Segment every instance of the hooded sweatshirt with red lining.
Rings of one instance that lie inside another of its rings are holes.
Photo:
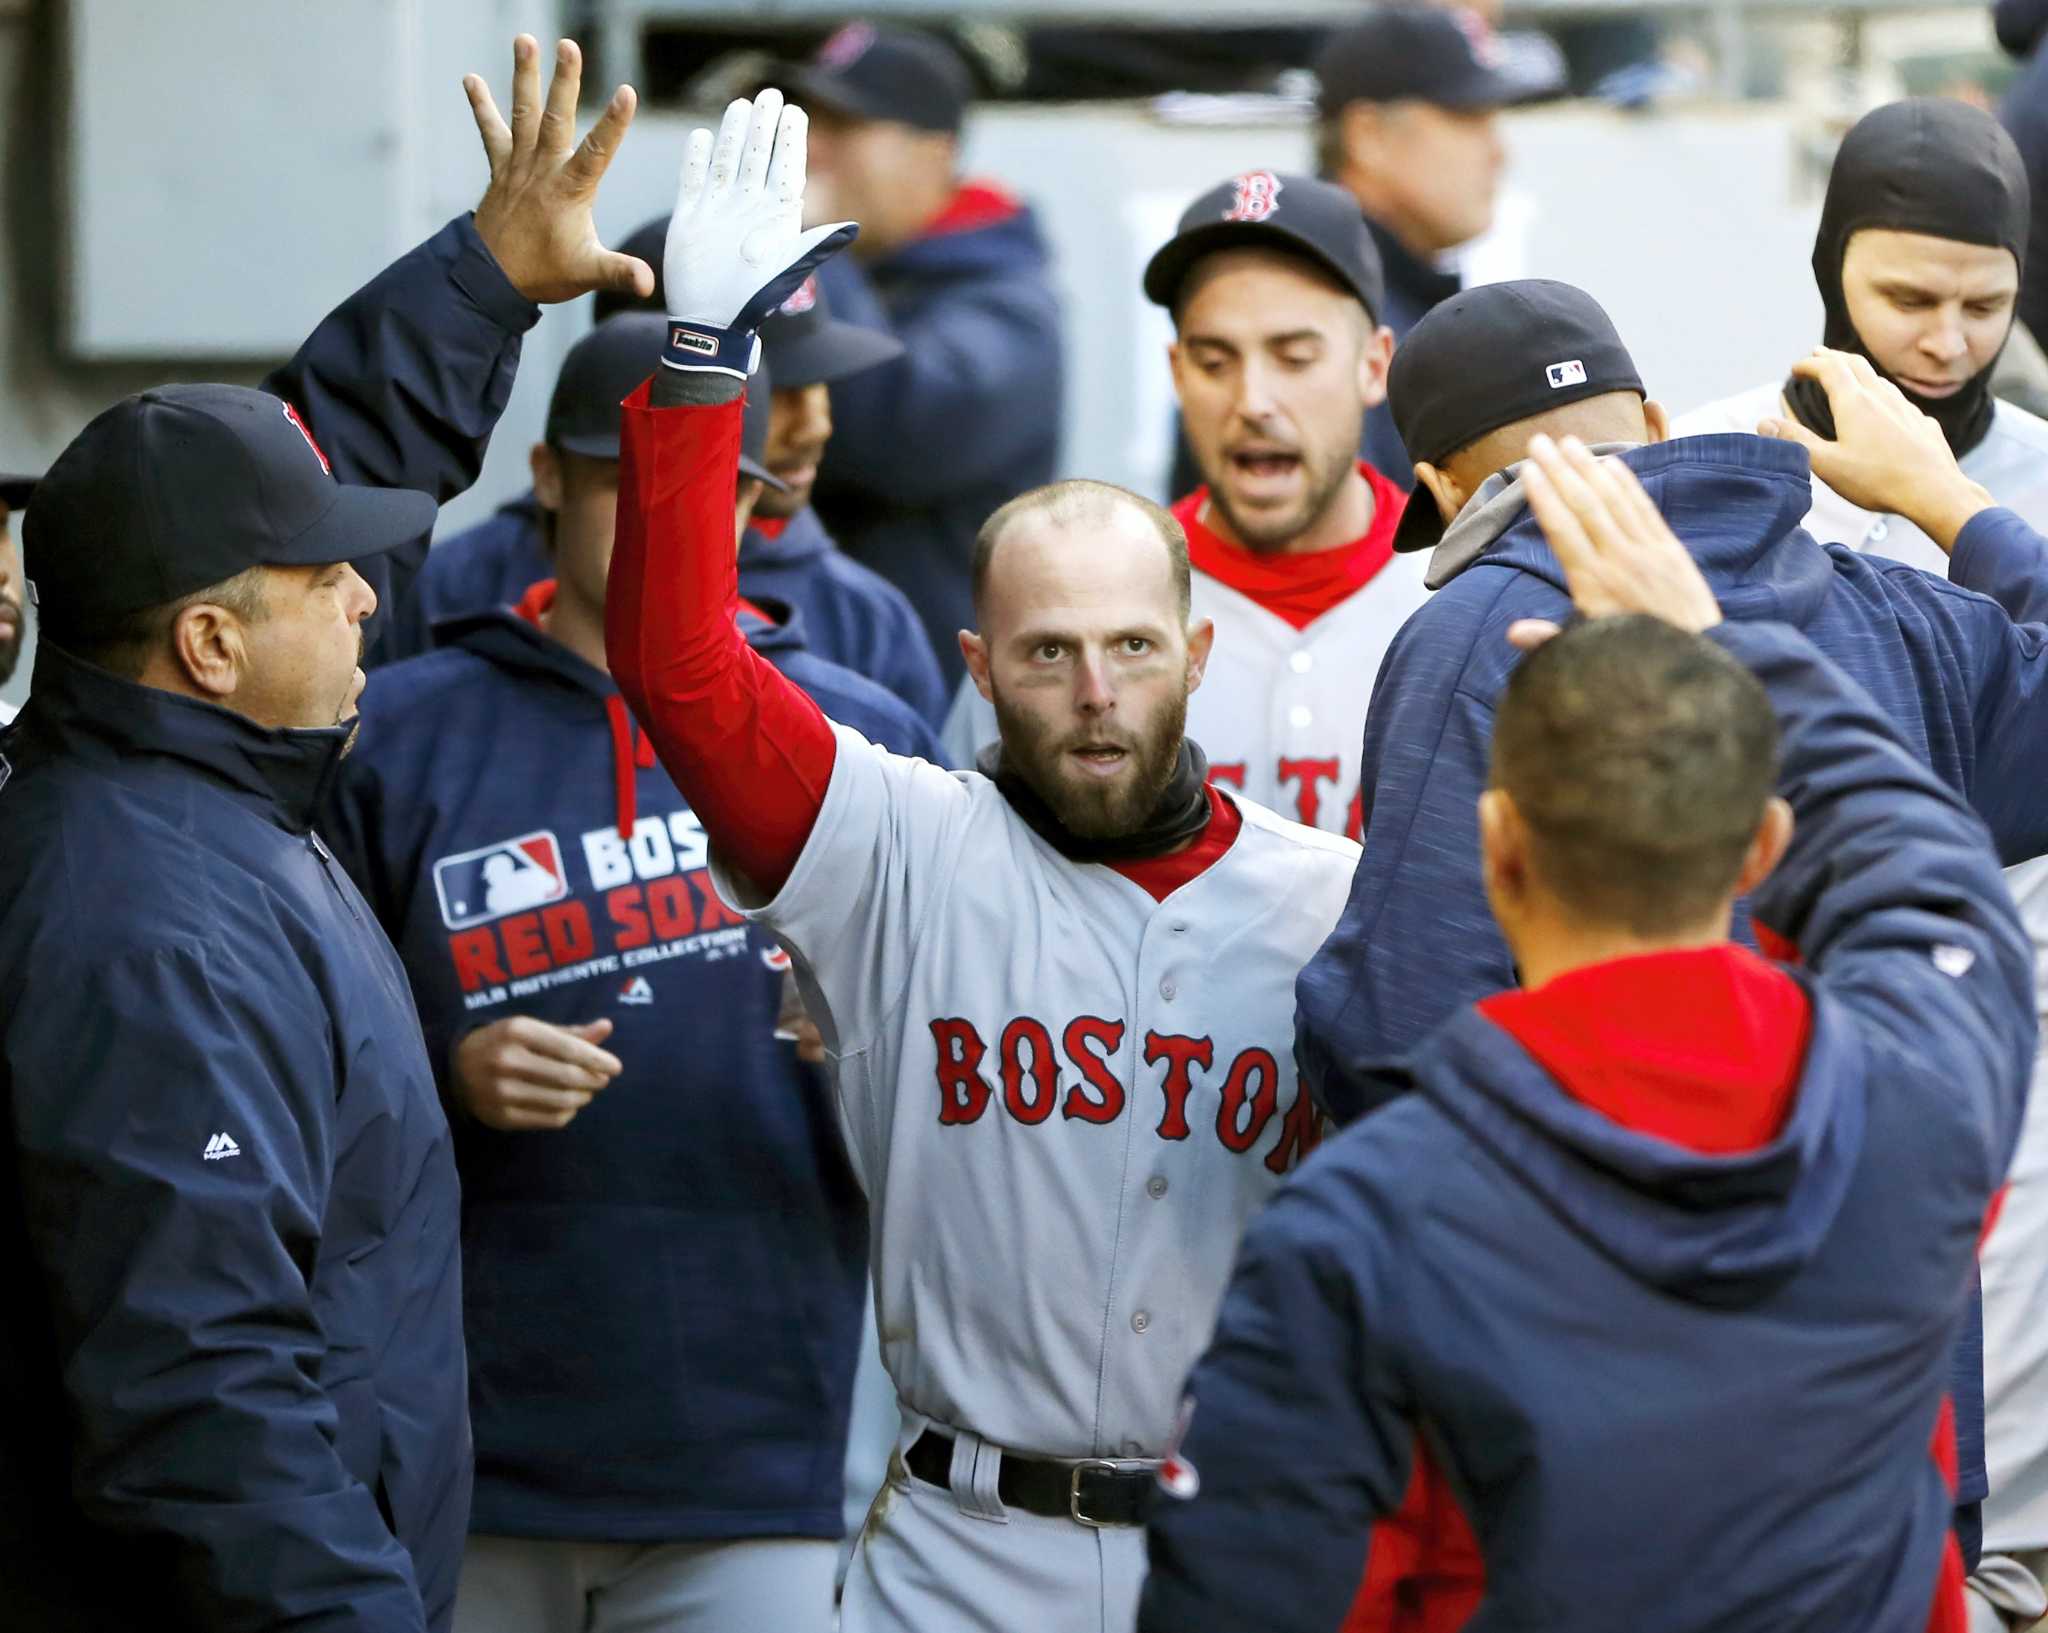
[[[1780,713],[1795,842],[1753,903],[1761,920],[1799,945],[1807,968],[1789,972],[1728,948],[1621,961],[1471,1007],[1378,1077],[1369,1113],[1321,1152],[1252,1225],[1209,1352],[1192,1375],[1192,1424],[1179,1452],[1199,1491],[1155,1506],[1141,1630],[1483,1629],[1530,1625],[1899,1633],[1960,1626],[1961,1559],[1949,1522],[1954,1473],[1947,1358],[1969,1299],[1977,1233],[2010,1156],[2034,1042],[2031,954],[1981,824],[1903,745],[1878,709],[1792,629],[1731,622],[1712,634],[1763,678]]]

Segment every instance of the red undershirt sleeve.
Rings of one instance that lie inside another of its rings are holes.
[[[612,677],[652,741],[663,764],[729,865],[765,894],[777,893],[795,867],[822,807],[838,749],[832,728],[814,702],[750,647],[734,622],[738,604],[734,512],[743,402],[654,408],[645,383],[622,406],[621,470],[615,545],[606,594],[606,650]]]

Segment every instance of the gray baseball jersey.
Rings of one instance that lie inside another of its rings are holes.
[[[1050,1457],[1160,1455],[1187,1371],[1207,1341],[1244,1222],[1315,1142],[1316,1116],[1292,1060],[1294,976],[1338,920],[1358,853],[1353,843],[1288,822],[1241,797],[1242,829],[1222,857],[1160,901],[1110,867],[1068,862],[1027,827],[988,779],[890,755],[838,727],[839,752],[820,814],[793,873],[772,901],[751,904],[713,859],[726,898],[784,941],[833,1058],[848,1151],[871,1200],[872,1257],[883,1358],[908,1410],[1022,1453]]]

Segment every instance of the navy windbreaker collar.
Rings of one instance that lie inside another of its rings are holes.
[[[1012,216],[983,226],[933,233],[914,240],[875,264],[872,273],[882,280],[909,279],[947,282],[969,274],[1042,267],[1049,259],[1046,244],[1030,208],[1024,205]]]
[[[1739,433],[1719,433],[1647,445],[1622,455],[1673,528],[1684,539],[1731,619],[1777,621],[1803,628],[1818,611],[1835,579],[1827,551],[1801,530],[1813,500],[1807,453],[1796,444]],[[1525,509],[1467,570],[1491,564],[1515,566],[1563,589],[1563,575],[1533,516]]]
[[[790,518],[778,536],[770,536],[750,527],[745,534],[741,554],[742,569],[756,565],[785,565],[806,561],[822,555],[833,544],[814,508],[806,507]]]
[[[1568,1095],[1509,1035],[1469,1008],[1379,1081],[1382,1093],[1419,1092],[1435,1103],[1568,1224],[1639,1281],[1696,1302],[1739,1305],[1763,1298],[1802,1268],[1818,1249],[1843,1205],[1864,1140],[1864,1044],[1833,1003],[1808,986],[1813,1025],[1796,1098],[1784,1127],[1772,1141],[1750,1152],[1714,1157],[1631,1131]]]
[[[201,771],[242,798],[264,807],[285,830],[301,835],[311,829],[331,778],[353,735],[354,725],[299,729],[268,729],[229,709],[115,676],[44,641],[38,647],[32,690],[34,730],[61,755],[116,760],[151,756],[176,760]]]
[[[434,647],[463,647],[513,672],[554,679],[600,698],[617,694],[609,674],[592,666],[532,622],[507,606],[440,621],[434,627]],[[755,604],[772,617],[773,622],[741,613],[740,626],[752,649],[765,655],[805,649],[806,641],[800,614],[787,604],[767,598],[756,598]]]

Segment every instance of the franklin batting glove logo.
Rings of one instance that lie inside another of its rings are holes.
[[[1574,359],[1554,363],[1547,368],[1546,377],[1550,389],[1555,390],[1586,383],[1587,375],[1583,361]]]
[[[708,358],[717,357],[719,350],[718,341],[713,337],[685,327],[679,324],[670,324],[668,342],[671,349],[690,353]]]
[[[1224,221],[1257,223],[1267,221],[1276,213],[1283,184],[1276,174],[1267,169],[1243,174],[1234,182],[1235,192],[1232,206],[1223,216]]]

